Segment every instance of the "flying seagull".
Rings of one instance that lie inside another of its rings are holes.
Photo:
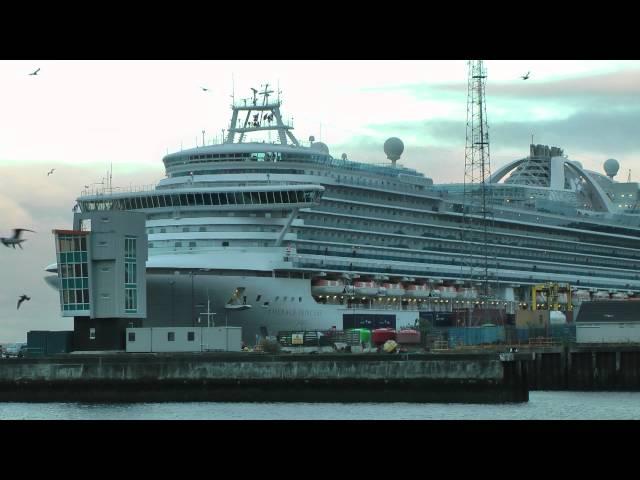
[[[47,176],[52,175],[55,170],[55,168],[51,169],[47,174]]]
[[[14,235],[11,237],[0,237],[0,242],[8,247],[10,244],[15,249],[16,244],[22,249],[21,243],[27,240],[20,238],[22,231],[27,231],[35,233],[34,231],[26,229],[14,229]]]
[[[530,71],[526,73],[526,74],[522,76],[520,77],[524,80],[527,80],[528,79],[530,75]]]
[[[205,87],[200,87],[202,90],[206,92],[210,90],[209,89]]]
[[[38,73],[40,70],[40,68],[38,68],[38,69],[28,75],[33,76],[38,75]]]
[[[27,301],[29,301],[31,298],[24,294],[20,296],[17,304],[17,308],[18,310],[22,302]]]

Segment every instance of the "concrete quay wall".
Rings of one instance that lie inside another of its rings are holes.
[[[46,358],[11,359],[0,362],[0,401],[285,401],[374,402],[395,401],[418,402],[471,402],[490,403],[528,401],[526,366],[519,360],[503,362],[496,354],[475,355],[443,354],[400,355],[272,355],[244,353],[228,354],[122,354],[62,355]]]

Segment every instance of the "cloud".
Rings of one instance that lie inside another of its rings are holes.
[[[558,97],[563,98],[579,96],[615,96],[630,97],[640,95],[640,69],[629,69],[595,75],[579,76],[551,80],[537,81],[533,71],[529,80],[515,79],[509,82],[501,81],[488,82],[486,87],[487,95],[496,96],[512,96],[520,98],[529,97],[538,99],[542,97]],[[412,85],[406,85],[399,88],[414,92],[418,94],[427,90],[436,91],[449,91],[466,92],[468,87],[466,81],[435,84],[427,86],[418,84]]]
[[[587,110],[576,113],[565,119],[555,119],[531,121],[503,121],[490,123],[489,128],[492,151],[497,153],[504,150],[521,152],[523,156],[528,154],[528,146],[534,133],[534,143],[542,143],[561,147],[571,156],[573,152],[587,152],[608,157],[615,156],[624,156],[635,153],[640,153],[640,139],[637,126],[640,122],[640,108],[625,111]],[[415,138],[422,138],[422,142],[434,141],[435,146],[464,148],[466,126],[465,121],[441,120],[435,119],[418,122],[404,122],[371,128],[378,128]]]
[[[58,228],[70,228],[73,219],[72,208],[85,185],[104,176],[106,169],[101,165],[88,165],[80,167],[59,166],[52,176],[47,177],[46,172],[53,166],[42,163],[29,164],[28,168],[19,163],[0,165],[0,176],[3,180],[3,189],[0,195],[0,235],[10,234],[12,228],[20,227],[32,229],[37,233],[25,233],[24,250],[9,248],[0,245],[0,269],[3,280],[3,287],[0,291],[0,343],[25,341],[28,330],[73,330],[73,319],[61,317],[60,313],[58,293],[45,283],[44,278],[48,274],[43,269],[55,260],[55,248],[52,230]],[[124,172],[125,168],[114,167],[114,185],[139,185],[152,183],[162,170],[161,165],[155,168],[144,167]],[[22,303],[20,310],[16,310],[17,298],[23,294],[30,295],[31,301]]]

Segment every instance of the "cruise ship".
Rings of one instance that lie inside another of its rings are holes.
[[[166,175],[154,188],[125,191],[108,188],[83,191],[76,204],[83,211],[118,209],[145,212],[148,238],[147,285],[147,326],[189,326],[201,322],[242,327],[245,340],[284,331],[359,327],[399,327],[412,324],[426,312],[450,312],[482,306],[511,312],[539,299],[531,298],[532,285],[550,282],[571,285],[574,304],[587,299],[626,298],[640,295],[640,218],[638,183],[615,181],[619,165],[613,158],[604,163],[604,174],[590,171],[555,147],[531,144],[529,154],[496,170],[489,179],[491,218],[475,214],[465,206],[464,184],[436,184],[421,172],[400,165],[403,142],[394,137],[387,140],[376,163],[365,163],[340,154],[334,157],[327,145],[311,137],[304,144],[295,137],[292,125],[282,119],[280,98],[266,87],[249,98],[231,103],[231,122],[223,142],[167,154],[163,159]],[[249,137],[270,134],[278,141],[250,141]],[[490,295],[481,292],[482,281],[490,286]],[[56,273],[55,263],[46,270]],[[479,269],[486,275],[480,282]]]

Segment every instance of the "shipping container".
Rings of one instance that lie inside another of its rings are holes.
[[[504,326],[493,326],[471,327],[462,327],[450,328],[448,332],[449,344],[449,348],[454,348],[457,346],[464,346],[490,344],[504,343],[505,337]]]
[[[373,330],[372,335],[372,340],[373,344],[378,346],[384,344],[388,340],[396,340],[396,331],[390,328],[382,328],[380,329]]]
[[[419,344],[421,339],[420,332],[410,329],[404,330],[398,330],[396,338],[397,343],[402,344]]]

